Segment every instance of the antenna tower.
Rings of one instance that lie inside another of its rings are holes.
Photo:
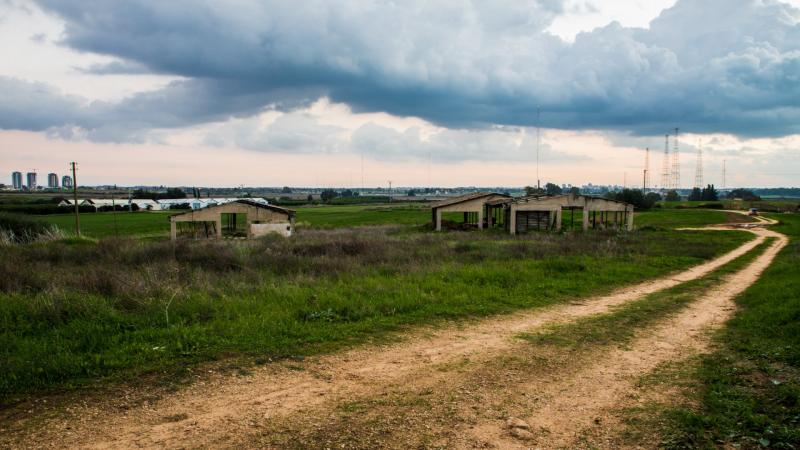
[[[698,148],[696,166],[694,187],[703,189],[703,160],[702,139],[698,143]]]
[[[647,190],[650,183],[650,150],[647,146],[645,156],[645,161],[643,173],[643,181],[642,190],[643,194],[647,193]]]
[[[667,134],[665,137],[665,141],[664,154],[662,168],[661,185],[661,189],[665,191],[670,189],[671,180],[670,169],[669,135]]]
[[[726,160],[723,160],[722,180],[722,189],[726,189]]]
[[[679,128],[675,128],[674,146],[672,156],[672,189],[675,190],[679,189],[681,184],[680,175],[679,146]]]

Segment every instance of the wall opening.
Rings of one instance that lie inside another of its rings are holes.
[[[217,235],[216,222],[212,221],[185,221],[187,222],[178,221],[176,225],[177,238],[182,239],[208,239],[215,238]]]
[[[551,229],[551,211],[517,211],[516,222],[516,233],[524,233],[532,231],[547,231]]]
[[[247,213],[221,213],[222,231],[222,237],[248,237]]]

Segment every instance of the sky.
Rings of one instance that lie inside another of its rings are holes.
[[[651,186],[660,186],[665,134],[679,127],[682,188],[694,186],[698,147],[703,149],[704,182],[722,186],[723,160],[728,171],[724,186],[800,186],[800,0],[442,0],[438,1],[342,0],[235,0],[220,2],[129,0],[0,0],[0,172],[9,184],[12,170],[66,173],[70,161],[78,161],[80,184],[236,186],[284,186],[356,187],[393,186],[521,186],[541,183],[642,185],[646,151],[650,147]]]

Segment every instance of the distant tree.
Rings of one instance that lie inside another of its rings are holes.
[[[671,190],[667,192],[665,199],[665,201],[670,202],[676,202],[681,200],[681,198],[677,191],[673,190]]]
[[[307,200],[309,203],[313,202],[313,196],[312,194],[308,194],[307,199]]]
[[[135,189],[131,194],[133,198],[140,199],[148,199],[155,200],[159,198],[159,194],[156,192],[147,191],[142,189]]]
[[[406,194],[409,197],[415,197],[417,194],[417,192],[413,189],[409,190],[408,190]]]
[[[624,189],[617,192],[609,192],[605,194],[605,198],[621,202],[630,203],[635,208],[639,210],[652,208],[661,198],[661,196],[653,192],[646,195],[643,193],[641,189]]]
[[[719,196],[713,184],[709,184],[707,187],[702,190],[701,196],[703,201],[719,201]]]
[[[184,210],[191,209],[190,203],[186,202],[188,203],[178,203],[170,205],[169,209],[173,210]]]
[[[575,195],[580,195],[580,190],[578,187],[574,186],[572,188],[571,186],[569,193]]]
[[[526,195],[530,196],[531,195],[541,195],[545,193],[546,192],[542,189],[537,187],[527,186],[524,188]]]
[[[347,189],[342,191],[338,195],[341,197],[345,198],[349,198],[358,197],[359,193],[355,191]]]
[[[703,199],[702,196],[702,192],[699,187],[694,187],[688,197],[689,202],[690,201],[699,201]]]
[[[281,191],[281,193],[288,194],[292,193],[292,189],[290,187],[286,186],[284,186]]]
[[[623,189],[622,191],[605,193],[605,197],[612,200],[620,201],[631,204],[638,210],[644,210],[652,208],[656,201],[655,197],[649,195],[644,195],[642,190],[634,189]]]
[[[321,192],[320,196],[323,202],[327,202],[326,203],[330,201],[338,196],[337,192],[331,189],[326,189]]]
[[[158,199],[182,199],[187,197],[185,192],[179,188],[168,188],[165,193],[158,195]]]
[[[662,196],[659,194],[654,192],[650,192],[645,195],[645,200],[652,205],[654,205],[658,202],[662,200]]]
[[[558,195],[562,193],[563,192],[561,187],[553,183],[547,183],[545,186],[545,191],[547,195]]]
[[[728,193],[727,198],[732,199],[741,199],[747,201],[761,201],[761,197],[755,194],[750,190],[740,188],[731,191]]]

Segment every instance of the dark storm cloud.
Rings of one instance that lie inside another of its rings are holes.
[[[125,138],[126,131],[182,126],[251,115],[267,106],[288,111],[324,95],[358,110],[417,116],[450,127],[485,127],[491,124],[530,125],[536,123],[536,107],[542,107],[544,126],[568,129],[598,128],[657,135],[675,124],[693,132],[727,132],[742,136],[781,136],[800,132],[800,11],[773,0],[682,0],[655,20],[650,29],[631,29],[615,24],[578,36],[574,43],[566,43],[544,31],[563,10],[562,1],[461,1],[423,2],[306,1],[296,2],[242,0],[226,2],[38,0],[39,5],[65,20],[64,46],[120,58],[119,68],[134,67],[188,78],[156,92],[136,95],[119,103],[80,105],[49,92],[35,98],[44,114],[25,113],[22,120],[8,116],[25,101],[0,106],[0,127],[33,129],[75,123],[101,139]],[[61,119],[47,105],[52,101],[64,113]]]

